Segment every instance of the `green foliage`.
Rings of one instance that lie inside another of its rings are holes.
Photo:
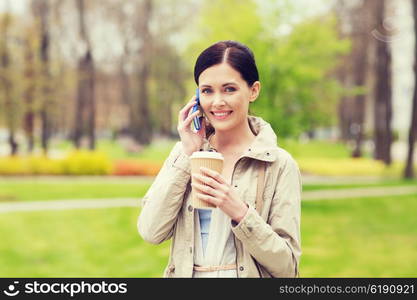
[[[328,16],[321,19],[307,20],[295,26],[291,34],[273,42],[269,48],[262,51],[258,62],[261,74],[261,80],[263,87],[260,97],[253,107],[255,113],[266,117],[279,136],[297,136],[303,132],[311,130],[319,126],[328,126],[334,123],[336,119],[336,102],[342,89],[335,79],[330,78],[329,73],[336,65],[338,56],[344,53],[349,45],[344,41],[338,41],[335,26],[335,19]]]
[[[348,41],[338,39],[336,28],[336,19],[330,15],[307,19],[300,23],[293,25],[289,33],[277,33],[277,27],[283,24],[278,19],[290,6],[271,6],[270,10],[262,13],[260,4],[250,0],[240,1],[234,0],[222,1],[215,1],[206,1],[200,13],[199,20],[200,37],[191,45],[188,51],[193,62],[199,53],[208,46],[220,40],[237,40],[247,45],[254,52],[260,74],[260,79],[262,87],[260,97],[251,107],[251,112],[262,117],[270,123],[280,137],[297,136],[302,132],[314,129],[315,127],[332,125],[336,119],[336,101],[342,90],[337,81],[330,78],[329,74],[338,62],[338,57],[347,52],[349,48]]]

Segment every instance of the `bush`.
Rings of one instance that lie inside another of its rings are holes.
[[[106,175],[111,174],[112,170],[112,166],[111,162],[105,154],[101,152],[84,150],[71,151],[68,156],[62,161],[63,173],[69,175]]]
[[[395,162],[388,168],[383,162],[367,158],[339,158],[335,159],[329,158],[300,158],[296,159],[302,172],[309,174],[332,176],[378,176],[401,176],[403,167],[403,163]]]
[[[68,156],[63,159],[53,159],[43,156],[33,156],[23,157],[17,156],[2,158],[0,158],[0,175],[104,175],[111,174],[112,168],[111,161],[103,153],[92,151],[73,151]]]
[[[142,160],[119,160],[114,163],[114,168],[112,174],[115,175],[135,175],[152,176],[156,176],[161,168],[162,167],[162,163],[148,161]]]

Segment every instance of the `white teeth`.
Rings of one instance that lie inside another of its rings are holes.
[[[226,112],[224,113],[212,113],[216,116],[225,116],[229,114],[230,114],[230,112]]]

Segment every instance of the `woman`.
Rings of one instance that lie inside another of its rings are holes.
[[[270,125],[261,118],[248,115],[249,104],[257,99],[261,87],[253,53],[249,48],[235,41],[221,41],[204,50],[197,59],[194,71],[194,77],[199,89],[201,109],[204,115],[201,129],[196,132],[191,129],[192,119],[198,116],[198,111],[190,114],[190,110],[196,103],[195,95],[179,113],[178,130],[181,141],[176,144],[151,187],[143,198],[142,209],[138,222],[138,230],[144,240],[156,244],[172,238],[171,251],[168,265],[164,273],[164,277],[294,277],[298,275],[298,266],[301,253],[300,242],[300,209],[301,177],[297,164],[288,152],[277,146],[277,138]],[[224,167],[222,174],[202,168],[203,175],[194,174],[191,182],[189,157],[194,151],[213,149],[224,155]],[[217,206],[211,211],[194,209],[191,204],[190,189],[194,188],[199,198]]]

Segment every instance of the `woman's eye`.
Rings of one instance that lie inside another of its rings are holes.
[[[233,92],[237,90],[233,87],[226,87],[225,90],[227,92]]]
[[[210,92],[210,89],[206,88],[207,89],[203,89],[202,92],[204,94],[206,94]]]

